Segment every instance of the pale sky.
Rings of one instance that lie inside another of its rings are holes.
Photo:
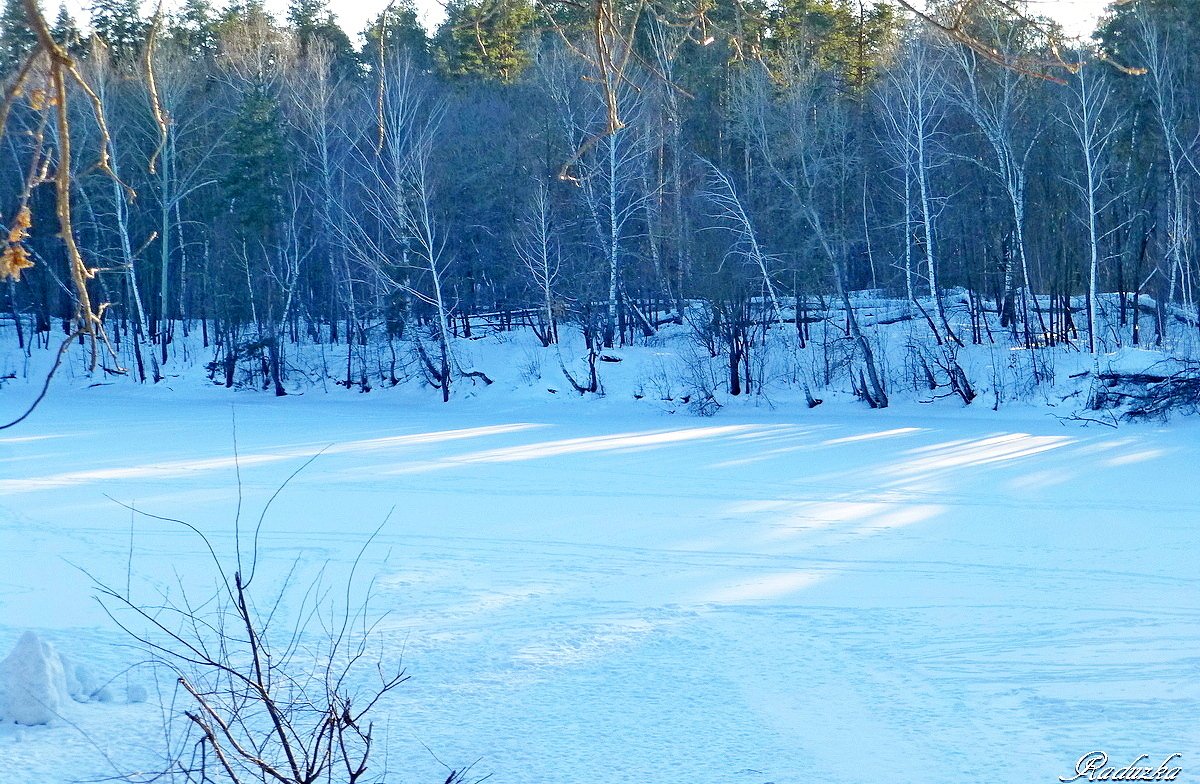
[[[1070,36],[1088,36],[1095,28],[1095,24],[1110,0],[1027,0],[1029,9],[1033,14],[1050,17],[1057,20],[1063,27],[1066,34]],[[917,5],[930,0],[916,0],[912,5]],[[347,0],[347,5],[353,5],[353,0]]]
[[[389,0],[329,0],[329,6],[337,16],[340,24],[353,40],[387,5]],[[415,0],[415,5],[424,18],[427,27],[432,29],[444,19],[444,4],[435,0]],[[266,0],[266,5],[281,16],[285,15],[289,0]]]
[[[1059,21],[1068,35],[1086,36],[1094,30],[1096,22],[1107,5],[1109,0],[1029,0],[1030,10],[1036,14],[1052,17]]]
[[[1085,35],[1090,32],[1108,0],[1029,0],[1033,11],[1059,19],[1069,35]],[[338,17],[341,25],[353,39],[387,4],[388,0],[330,0],[330,7]],[[433,27],[440,22],[444,15],[443,3],[438,0],[415,0],[418,8],[423,14],[427,26]],[[288,0],[267,0],[267,6],[282,17],[286,11]],[[80,10],[89,4],[88,0],[68,0],[68,5],[80,18],[87,18]],[[58,7],[58,0],[43,0],[43,6],[53,13]],[[148,9],[153,7],[153,2],[143,2]]]
[[[1031,11],[1057,18],[1070,35],[1086,35],[1094,29],[1095,22],[1107,4],[1108,0],[1030,0]],[[352,36],[363,29],[387,4],[387,0],[330,0],[330,6],[338,16],[341,24]],[[436,0],[416,0],[417,8],[424,14],[427,25],[434,26],[444,17],[444,5]],[[268,0],[268,6],[277,8],[281,14],[287,8],[287,0]]]

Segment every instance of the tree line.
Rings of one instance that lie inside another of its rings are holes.
[[[558,363],[580,393],[599,390],[597,360],[616,347],[650,340],[671,324],[684,326],[724,370],[717,384],[729,395],[752,393],[764,384],[763,357],[822,346],[817,369],[794,377],[806,389],[842,380],[872,407],[887,406],[891,388],[908,383],[973,399],[972,380],[957,360],[959,348],[982,343],[1019,348],[1031,384],[1048,380],[1051,348],[1092,354],[1149,343],[1173,352],[1200,327],[1195,260],[1200,115],[1198,21],[1187,0],[1147,0],[1112,7],[1089,44],[1063,44],[1052,23],[1006,3],[933,3],[957,38],[883,0],[758,0],[730,4],[451,0],[444,24],[427,34],[411,2],[396,2],[368,26],[357,49],[322,0],[294,0],[284,21],[251,0],[218,9],[201,0],[145,18],[135,0],[96,0],[86,35],[64,7],[49,30],[83,76],[69,90],[70,218],[112,350],[98,365],[154,383],[189,344],[211,351],[210,375],[229,386],[250,382],[284,395],[299,345],[335,346],[320,375],[361,390],[418,376],[449,400],[456,385],[491,381],[461,357],[457,346],[482,330],[529,329],[549,348],[568,333],[580,339]],[[3,309],[20,348],[49,347],[79,311],[67,244],[54,217],[64,199],[51,187],[66,140],[54,118],[59,106],[21,0],[6,0],[0,22],[0,66],[21,89],[9,91],[0,202],[10,232],[0,264]],[[911,335],[899,358],[881,330],[902,321]]]

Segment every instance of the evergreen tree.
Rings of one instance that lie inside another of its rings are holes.
[[[36,35],[30,26],[20,0],[5,0],[0,21],[0,75],[7,76],[20,67],[37,43]]]
[[[868,83],[872,74],[884,65],[894,46],[903,19],[891,4],[877,0],[781,0],[768,8],[766,21],[768,30],[765,50],[774,63],[798,58],[800,62],[838,75],[851,88],[860,89]]]
[[[267,19],[273,27],[276,23],[275,17],[266,10],[264,0],[231,0],[220,14],[216,25],[219,30],[241,24],[253,24]]]
[[[904,22],[896,7],[886,2],[859,0],[854,22],[854,36],[851,55],[845,71],[848,82],[857,89],[863,89],[873,80],[874,76],[887,67],[893,58]]]
[[[281,170],[286,154],[280,107],[277,100],[260,86],[252,86],[244,96],[231,126],[228,144],[232,163],[228,168],[222,181],[238,229],[249,237],[263,237],[271,234],[279,220],[281,200],[281,185],[277,173]]]
[[[450,0],[446,7],[447,16],[435,39],[436,56],[439,65],[446,74],[457,76],[477,76],[505,82],[515,81],[529,61],[529,55],[524,46],[527,37],[532,34],[535,11],[529,0]]]
[[[296,38],[302,58],[316,41],[324,42],[331,49],[334,72],[349,76],[358,70],[359,62],[349,38],[339,25],[329,8],[327,0],[291,0],[288,13],[288,19]]]
[[[776,62],[798,59],[804,65],[812,65],[825,70],[833,70],[837,65],[849,62],[853,41],[852,28],[853,16],[845,0],[781,0],[770,8],[768,19],[770,33],[769,51]]]
[[[1142,67],[1140,36],[1141,18],[1149,19],[1150,24],[1162,30],[1169,30],[1171,43],[1181,51],[1189,53],[1185,60],[1193,67],[1200,65],[1200,52],[1196,52],[1195,43],[1200,40],[1200,19],[1193,0],[1139,0],[1139,2],[1112,5],[1100,23],[1096,35],[1107,55],[1121,65],[1135,68]]]
[[[167,32],[169,39],[175,43],[181,51],[195,58],[203,58],[215,54],[217,47],[217,22],[210,0],[185,0],[183,6],[168,19]]]
[[[84,50],[84,43],[82,34],[75,20],[69,11],[65,3],[61,3],[51,32],[56,41],[70,52],[76,54]]]
[[[128,64],[134,61],[140,48],[144,44],[148,26],[141,16],[138,0],[93,0],[90,10],[92,28],[97,37],[106,45],[115,64]]]
[[[399,0],[385,15],[381,13],[362,33],[365,43],[362,55],[363,60],[370,68],[379,62],[379,44],[382,27],[385,43],[385,54],[390,57],[403,53],[408,56],[419,71],[430,71],[434,65],[429,39],[421,22],[413,0]]]

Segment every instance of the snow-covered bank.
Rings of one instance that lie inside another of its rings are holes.
[[[0,781],[71,781],[153,768],[163,741],[153,679],[121,636],[92,602],[90,582],[75,565],[122,587],[131,563],[135,586],[203,582],[209,570],[196,539],[174,526],[136,519],[119,502],[192,521],[228,550],[235,498],[233,419],[246,508],[252,512],[309,456],[327,449],[278,499],[263,531],[264,564],[278,577],[298,558],[305,567],[343,568],[394,506],[391,520],[367,555],[389,654],[402,651],[412,678],[383,709],[389,780],[435,781],[447,774],[421,744],[455,767],[479,759],[477,770],[504,782],[595,781],[799,782],[827,776],[892,782],[1053,781],[1094,748],[1121,760],[1198,748],[1200,608],[1198,502],[1188,481],[1200,455],[1195,422],[1110,429],[1067,425],[1035,408],[985,409],[904,405],[871,414],[851,403],[791,413],[762,406],[701,421],[614,400],[554,407],[513,394],[441,406],[426,394],[269,396],[220,390],[61,386],[25,428],[0,434],[0,647],[10,649],[28,628],[92,667],[97,680],[149,687],[149,704],[67,704],[63,721],[45,728],[0,728]]]
[[[581,403],[607,411],[709,416],[722,411],[742,415],[764,411],[801,412],[814,400],[845,411],[864,411],[860,369],[838,310],[832,309],[807,327],[808,338],[800,342],[794,324],[775,324],[743,345],[736,395],[726,346],[706,332],[701,314],[685,325],[668,324],[633,344],[590,352],[578,328],[562,324],[559,344],[544,346],[529,328],[517,325],[511,330],[477,327],[472,337],[452,339],[455,369],[449,405],[497,410],[539,404],[556,407]],[[1181,372],[1191,380],[1200,375],[1200,345],[1191,329],[1177,328],[1163,345],[1115,345],[1093,358],[1078,341],[1028,348],[994,323],[972,343],[964,302],[952,301],[947,311],[956,317],[965,345],[933,345],[907,302],[865,296],[855,300],[861,317],[870,321],[876,364],[891,406],[921,405],[953,413],[970,400],[970,410],[1011,408],[1069,418],[1088,418],[1113,424],[1132,403],[1118,383],[1120,377],[1162,377]],[[193,396],[217,389],[273,395],[274,383],[268,353],[250,331],[234,342],[204,344],[199,327],[177,325],[160,382],[140,382],[131,337],[117,342],[115,355],[101,354],[97,369],[82,342],[68,350],[52,382],[52,391],[97,387],[130,388]],[[423,406],[442,397],[423,365],[418,341],[377,335],[367,345],[338,343],[298,333],[297,342],[283,341],[276,350],[282,390],[288,395],[385,396],[397,404]],[[57,355],[57,336],[41,336],[35,348],[16,349],[14,334],[6,334],[7,348],[0,351],[0,421],[11,421],[37,396]],[[1098,389],[1106,399],[1101,414],[1087,410]],[[1118,306],[1109,296],[1101,313],[1115,319]],[[589,382],[595,365],[595,391],[580,394],[576,388]],[[1191,414],[1195,404],[1180,409]]]

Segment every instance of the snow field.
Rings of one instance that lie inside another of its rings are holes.
[[[306,395],[279,400],[215,390],[57,390],[27,430],[0,434],[0,646],[7,650],[29,628],[108,679],[148,689],[147,704],[65,704],[50,727],[0,726],[0,781],[72,781],[152,768],[163,743],[155,677],[94,603],[87,571],[111,584],[166,588],[210,586],[212,573],[194,536],[174,526],[130,515],[118,502],[195,523],[229,553],[237,492],[233,447],[235,422],[245,518],[252,524],[265,501],[306,458],[326,450],[280,494],[262,528],[263,573],[278,581],[293,564],[342,576],[370,533],[391,515],[360,565],[363,589],[370,579],[385,658],[401,655],[412,677],[381,709],[379,758],[393,781],[441,781],[447,773],[431,755],[506,782],[799,782],[827,776],[890,782],[1053,781],[1093,748],[1119,759],[1193,752],[1200,744],[1200,590],[1196,501],[1189,479],[1200,455],[1194,424],[1081,429],[1034,411],[905,406],[874,413],[837,403],[815,410],[728,410],[714,419],[683,418],[608,401],[548,407],[514,392],[444,407],[403,397]]]

